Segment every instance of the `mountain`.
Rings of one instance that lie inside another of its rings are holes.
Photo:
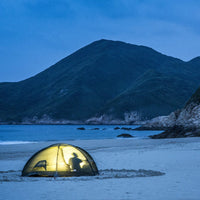
[[[0,121],[7,123],[26,123],[30,122],[35,123],[79,123],[87,121],[88,124],[93,120],[99,120],[99,123],[105,123],[116,119],[118,123],[124,120],[128,123],[136,120],[147,119],[161,115],[166,115],[174,110],[182,107],[200,83],[200,59],[196,58],[188,62],[164,55],[148,47],[129,44],[124,42],[107,40],[103,39],[92,43],[84,47],[63,59],[47,69],[33,77],[19,82],[5,83],[0,83]]]
[[[144,125],[142,126],[146,129],[164,129],[166,130],[162,133],[157,135],[152,136],[153,139],[167,138],[186,137],[196,137],[196,136],[200,137],[200,86],[186,104],[185,107],[180,110],[171,113],[170,115],[157,117],[149,121]]]

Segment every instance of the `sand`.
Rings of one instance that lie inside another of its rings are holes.
[[[72,199],[76,200],[83,199],[88,200],[103,199],[107,200],[111,199],[150,200],[200,200],[200,138],[184,138],[180,139],[165,139],[161,140],[143,139],[120,139],[92,140],[60,141],[79,146],[87,150],[93,157],[100,171],[100,175],[95,177],[50,178],[40,178],[20,177],[21,171],[26,162],[32,154],[45,147],[56,142],[45,142],[21,144],[0,145],[0,199],[26,199],[33,200],[40,199],[44,200],[51,199]]]

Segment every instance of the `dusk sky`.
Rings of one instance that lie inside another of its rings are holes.
[[[103,39],[119,40],[135,44],[149,46],[162,53],[187,61],[195,57],[200,56],[200,0],[175,0],[171,1],[155,0],[0,0],[0,82],[7,81],[17,81],[25,79],[38,73],[80,48],[96,40]]]

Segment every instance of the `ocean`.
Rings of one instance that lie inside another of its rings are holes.
[[[146,138],[150,135],[159,134],[162,131],[145,131],[125,130],[120,128],[124,128],[122,127],[129,128],[133,129],[139,126],[134,125],[79,125],[0,125],[0,145],[9,144],[16,144],[33,142],[46,141],[50,141],[73,140],[81,140],[104,139],[110,139],[117,138],[117,135],[124,133],[132,134],[133,139],[139,139]],[[116,127],[118,127],[121,129],[114,130]],[[80,130],[77,128],[84,128],[84,130]]]

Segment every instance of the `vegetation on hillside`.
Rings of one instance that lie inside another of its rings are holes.
[[[159,115],[166,115],[175,110],[182,107],[200,83],[200,61],[198,58],[187,62],[171,57],[162,54],[148,47],[134,45],[118,41],[102,40],[94,42],[70,55],[44,71],[31,78],[15,83],[0,83],[0,121],[9,122],[20,122],[26,119],[36,118],[40,119],[47,115],[50,119],[59,120],[63,119],[70,120],[85,120],[94,116],[109,115],[113,118],[123,119],[125,113],[136,112],[144,119],[155,117]]]

